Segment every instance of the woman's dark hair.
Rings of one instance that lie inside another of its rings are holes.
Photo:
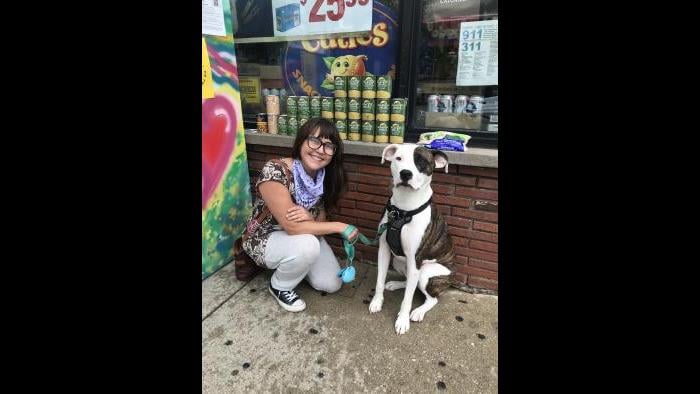
[[[308,136],[313,134],[318,129],[320,129],[319,138],[328,138],[336,147],[335,153],[332,157],[331,161],[325,168],[323,201],[326,209],[331,209],[336,207],[341,195],[346,190],[346,175],[343,166],[343,144],[338,131],[334,124],[330,121],[323,118],[318,117],[311,118],[300,127],[297,133],[292,149],[292,155],[293,159],[301,159],[300,155],[302,145],[306,140]]]

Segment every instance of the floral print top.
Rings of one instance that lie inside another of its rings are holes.
[[[290,177],[289,181],[285,174],[285,170],[279,162],[269,161],[263,166],[259,177],[255,185],[256,196],[250,218],[248,220],[246,231],[248,235],[243,241],[242,246],[246,253],[261,267],[265,267],[264,259],[265,251],[270,234],[276,231],[283,231],[283,229],[274,217],[270,212],[259,224],[256,219],[266,207],[265,201],[261,198],[258,188],[261,183],[268,181],[274,181],[283,184],[289,191],[292,201],[296,204],[294,196],[295,196],[294,178],[289,169]],[[323,202],[321,198],[316,204],[308,210],[316,220],[323,206]]]

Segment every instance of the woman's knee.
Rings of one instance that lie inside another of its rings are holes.
[[[318,278],[310,284],[314,289],[328,293],[334,293],[340,290],[342,286],[342,281],[337,275],[333,275],[335,276],[324,278]]]
[[[320,252],[320,246],[319,241],[316,236],[308,234],[298,235],[294,237],[294,243],[291,247],[290,252],[296,256],[297,260],[310,265],[318,259]]]

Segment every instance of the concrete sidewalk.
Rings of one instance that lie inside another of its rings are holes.
[[[326,295],[314,290],[304,282],[296,290],[307,303],[307,309],[299,313],[285,312],[267,291],[271,271],[266,271],[247,283],[236,280],[230,263],[202,283],[202,393],[273,392],[313,392],[324,393],[359,392],[402,392],[421,393],[441,391],[465,393],[496,393],[498,368],[497,345],[498,333],[497,296],[472,294],[453,288],[441,296],[440,301],[420,323],[412,322],[409,332],[399,337],[394,330],[394,323],[403,294],[403,289],[392,292],[385,291],[383,311],[370,315],[367,309],[376,280],[376,266],[358,262],[356,280],[351,284],[346,284],[338,293]],[[422,304],[424,296],[417,289],[413,304],[414,308]],[[388,280],[401,278],[390,270]]]

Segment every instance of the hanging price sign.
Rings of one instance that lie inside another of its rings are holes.
[[[295,37],[321,34],[363,32],[370,31],[372,23],[372,0],[272,0],[272,14],[275,37]]]

